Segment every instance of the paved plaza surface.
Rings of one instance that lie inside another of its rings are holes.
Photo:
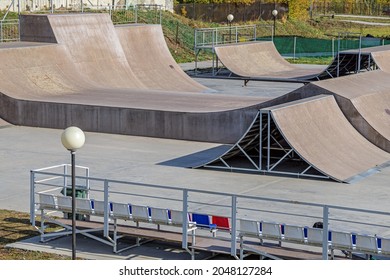
[[[90,168],[91,176],[95,177],[180,187],[199,190],[205,190],[308,202],[384,211],[388,211],[390,172],[390,168],[385,168],[369,176],[351,184],[346,184],[323,180],[303,179],[294,177],[278,176],[188,168],[195,163],[211,157],[216,153],[221,144],[119,135],[86,132],[86,144],[77,152],[76,163]],[[1,187],[0,208],[29,212],[29,182],[30,170],[70,162],[70,153],[62,146],[60,138],[63,130],[15,126],[0,121],[0,158],[0,183]],[[241,96],[278,96],[299,88],[303,84],[291,83],[250,82],[245,88],[241,80],[197,79],[202,84],[216,90],[214,94],[225,93]],[[19,245],[24,248],[34,248],[27,245]],[[111,258],[105,255],[100,258]],[[183,258],[189,258],[186,253]],[[128,254],[123,258],[130,258]]]

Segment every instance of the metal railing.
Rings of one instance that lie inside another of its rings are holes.
[[[153,24],[161,24],[162,20],[162,5],[156,5],[152,4],[148,5],[144,4],[138,4],[134,6],[121,6],[117,5],[99,6],[87,6],[91,9],[109,13],[113,24],[137,23],[141,21],[146,23]],[[0,18],[0,42],[19,41],[20,39],[20,33],[19,31],[20,27],[18,19],[11,19],[7,20],[6,18],[8,11],[7,12],[1,20]],[[55,12],[66,13],[70,11],[65,10],[60,10],[58,11],[52,8],[45,11],[40,11],[40,13],[57,13]],[[87,11],[87,9],[82,9],[81,12]]]
[[[129,6],[109,5],[108,7],[108,11],[114,24],[135,23],[139,23],[140,21],[144,21],[150,24],[161,24],[162,20],[162,14],[163,6],[155,4],[137,4],[133,6]]]
[[[0,43],[3,42],[18,41],[20,40],[19,25],[19,20],[15,19],[16,20],[0,20]]]
[[[254,25],[246,25],[244,26],[232,26],[228,27],[208,28],[203,28],[195,29],[195,49],[207,47],[210,48],[217,45],[224,44],[243,42],[250,41],[255,41],[258,35],[258,26]]]
[[[183,218],[189,213],[201,213],[211,215],[230,217],[231,223],[231,232],[222,238],[231,242],[231,255],[236,257],[238,231],[237,222],[241,219],[247,219],[271,221],[279,223],[312,227],[313,224],[319,221],[323,222],[324,232],[328,233],[328,229],[385,236],[390,232],[390,212],[347,207],[336,205],[329,205],[265,197],[259,197],[214,191],[208,191],[135,182],[89,177],[89,168],[80,168],[87,176],[76,176],[78,185],[88,190],[88,194],[91,199],[103,200],[107,206],[108,202],[131,203],[136,202],[137,205],[147,205],[151,207],[165,207],[169,205],[169,209],[183,211]],[[36,211],[37,207],[36,195],[43,192],[56,195],[68,185],[67,180],[70,176],[67,170],[67,165],[60,165],[37,170],[32,170],[30,176],[30,223],[35,224]],[[184,224],[182,230],[182,248],[188,248],[187,224]],[[104,216],[104,236],[109,237],[109,216],[107,212]],[[324,234],[323,249],[323,259],[328,259],[328,251],[327,234]]]
[[[214,49],[216,46],[226,44],[241,43],[245,42],[256,41],[260,38],[260,40],[273,40],[273,27],[269,25],[245,25],[241,26],[231,26],[211,28],[201,28],[195,29],[194,34],[194,42],[195,64],[195,74],[197,74],[197,70],[198,58],[200,51],[204,50],[212,52],[212,76],[214,76],[216,71],[215,70],[219,68],[218,63],[218,57],[216,57]]]

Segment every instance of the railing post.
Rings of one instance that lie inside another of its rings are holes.
[[[188,247],[188,237],[187,233],[188,225],[188,190],[183,190],[182,207],[183,220],[182,233],[182,247],[183,249],[187,249]]]
[[[262,161],[263,153],[263,146],[262,142],[263,136],[263,114],[260,110],[259,112],[259,128],[260,126],[259,133],[259,170],[262,171],[263,169]]]
[[[159,17],[160,15],[160,26],[162,23],[162,8],[160,5]]]
[[[328,206],[324,206],[323,209],[323,236],[322,255],[322,259],[324,260],[328,260],[328,248],[329,250],[328,241],[329,223],[329,208]]]
[[[108,180],[104,180],[104,235],[105,237],[109,237],[109,211],[110,211],[108,203],[109,203],[109,187]]]
[[[270,167],[270,155],[271,135],[271,131],[270,127],[271,123],[271,115],[269,111],[268,110],[267,117],[268,117],[267,122],[267,163],[266,170],[269,171]]]
[[[31,170],[30,173],[30,223],[33,225],[35,225],[35,174],[33,170]]]
[[[68,167],[67,163],[66,165],[65,163],[63,167],[64,167],[63,174],[64,172],[63,188],[64,195],[66,195],[67,185],[67,178],[68,180],[67,176],[68,172],[67,173]]]
[[[295,61],[296,57],[296,46],[297,38],[298,37],[294,36],[294,44],[293,42],[294,48],[293,46],[294,50],[293,48],[293,55],[294,53],[293,58]]]
[[[85,174],[86,178],[86,183],[85,181],[87,192],[87,197],[89,200],[90,196],[90,187],[89,172],[89,168],[84,169],[86,170]]]
[[[237,255],[237,231],[237,198],[234,194],[232,197],[231,218],[231,256],[235,256],[234,257]]]
[[[359,39],[359,51],[358,56],[357,69],[357,73],[359,73],[361,69],[360,65],[361,63],[361,55],[362,41],[362,37],[360,34]]]
[[[138,6],[136,3],[135,8],[135,23],[138,23]]]
[[[214,67],[215,61],[215,49],[214,51],[215,43],[215,38],[217,35],[217,29],[216,32],[212,32],[212,76],[216,75],[215,74],[215,65]]]
[[[332,38],[332,57],[336,56],[335,55],[335,51],[334,42],[334,38]]]

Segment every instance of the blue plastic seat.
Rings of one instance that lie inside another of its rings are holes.
[[[192,215],[192,222],[195,222],[197,227],[200,228],[207,228],[211,230],[216,230],[217,227],[216,224],[212,224],[211,221],[210,217],[209,215],[194,213]]]

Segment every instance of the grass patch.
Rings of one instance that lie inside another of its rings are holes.
[[[324,65],[328,65],[333,61],[333,57],[301,57],[299,58],[286,58],[287,61],[294,64],[309,64]]]
[[[29,238],[39,235],[38,231],[34,229],[29,220],[30,219],[29,214],[14,211],[4,210],[0,210],[0,260],[61,260],[70,259],[69,257],[41,252],[9,248],[4,247],[8,244],[12,243]]]

